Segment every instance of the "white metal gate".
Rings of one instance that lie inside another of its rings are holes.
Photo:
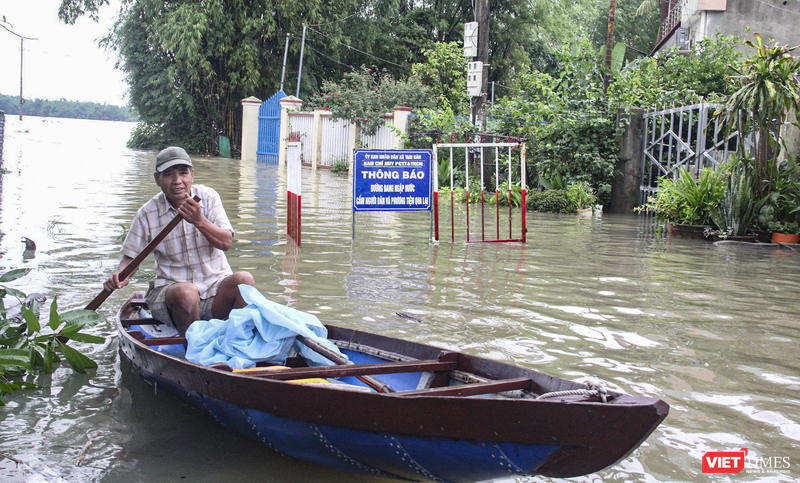
[[[665,176],[672,179],[677,174],[678,168],[682,167],[697,177],[703,168],[714,168],[727,161],[732,153],[736,152],[740,143],[738,131],[729,130],[724,121],[724,106],[710,103],[702,103],[644,114],[642,170],[642,177],[640,185],[639,205],[645,204],[648,196],[654,196],[660,178]],[[749,138],[744,141],[748,149],[752,149],[752,143]]]

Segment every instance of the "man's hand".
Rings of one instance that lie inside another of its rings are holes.
[[[120,270],[117,270],[110,276],[104,284],[104,288],[112,292],[125,286],[129,284],[130,280],[130,277],[124,280],[119,280],[119,276]]]
[[[177,211],[187,222],[199,227],[208,221],[203,214],[201,205],[188,194],[186,194],[186,198],[182,202]]]
[[[104,284],[104,288],[109,291],[112,292],[125,286],[129,284],[131,277],[135,271],[129,275],[127,279],[121,280],[119,279],[119,275],[121,271],[125,269],[129,263],[134,259],[127,256],[123,256],[123,258],[119,265],[117,270],[111,274]]]

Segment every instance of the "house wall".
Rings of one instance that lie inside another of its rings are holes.
[[[736,35],[744,39],[753,39],[752,34],[757,32],[761,34],[765,42],[775,41],[792,46],[800,45],[800,31],[797,27],[800,23],[800,0],[683,0],[680,28],[689,28],[689,38],[694,42],[716,35],[718,31],[726,35]],[[677,46],[677,31],[659,46],[659,51]],[[747,54],[750,49],[742,46],[738,48]],[[745,31],[750,26],[750,35]]]
[[[720,31],[729,35],[735,34],[743,38],[752,38],[752,34],[757,32],[761,34],[765,42],[775,41],[792,46],[800,45],[800,4],[800,0],[727,0],[727,8],[720,22]],[[745,27],[751,27],[750,36],[746,34]],[[710,34],[714,34],[715,30],[711,30]]]

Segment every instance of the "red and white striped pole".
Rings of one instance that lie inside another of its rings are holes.
[[[297,245],[301,245],[301,206],[302,184],[301,149],[301,143],[297,142],[288,142],[287,147],[287,236],[295,241]]]

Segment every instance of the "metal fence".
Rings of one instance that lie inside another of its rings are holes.
[[[317,162],[319,166],[333,167],[336,162],[345,162],[350,163],[352,154],[349,149],[350,139],[353,127],[350,122],[339,119],[334,119],[328,111],[321,114],[321,145]],[[315,138],[314,114],[309,112],[296,112],[288,112],[289,132],[289,141],[301,141],[301,159],[304,164],[311,164],[312,160]],[[384,123],[373,136],[362,135],[360,141],[361,146],[371,149],[392,149],[394,137],[390,127],[393,123],[393,116],[384,116]]]
[[[644,114],[642,170],[642,179],[640,185],[639,205],[644,204],[648,197],[656,193],[659,179],[663,177],[674,178],[680,168],[684,168],[697,177],[703,168],[714,168],[727,161],[732,153],[736,152],[739,147],[740,137],[738,132],[732,129],[725,123],[724,106],[710,103],[696,104]],[[746,149],[752,149],[753,145],[750,137],[744,140]]]

